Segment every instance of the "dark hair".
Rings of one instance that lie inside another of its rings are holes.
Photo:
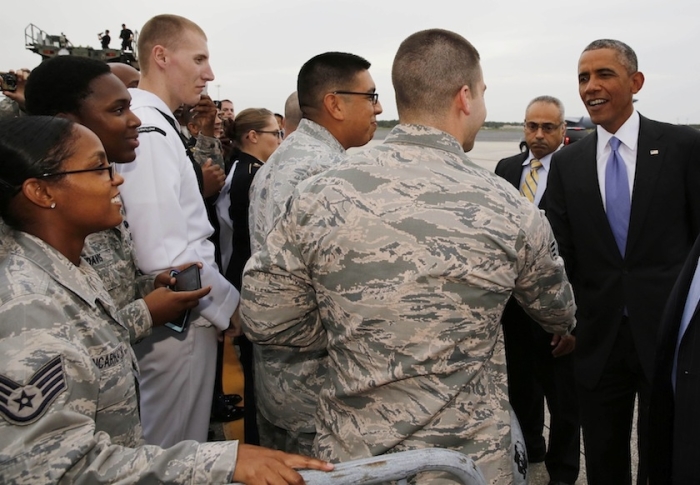
[[[307,61],[300,70],[297,81],[297,88],[299,99],[299,103],[302,108],[320,108],[325,94],[337,90],[347,90],[357,74],[370,68],[371,64],[363,58],[354,54],[338,52],[328,52],[316,56]]]
[[[632,48],[623,42],[612,39],[599,39],[592,42],[585,48],[583,52],[607,48],[615,51],[619,61],[626,69],[628,74],[632,74],[638,71],[638,60],[636,54]]]
[[[27,111],[31,114],[38,115],[54,116],[60,113],[77,113],[83,101],[92,93],[90,85],[95,78],[112,73],[109,67],[105,62],[90,58],[73,56],[58,56],[45,61],[33,70],[27,80],[25,88],[25,102]]]
[[[76,134],[74,122],[63,118],[44,116],[29,116],[0,121],[0,216],[9,225],[16,228],[21,225],[11,210],[11,202],[20,191],[23,183],[28,179],[59,171],[64,160],[72,156]]]
[[[413,34],[402,42],[393,61],[392,72],[392,80],[396,96],[397,107],[400,117],[402,112],[439,113],[447,107],[462,86],[467,86],[473,91],[478,81],[482,78],[479,53],[463,36],[450,31],[439,29],[428,29]]]
[[[240,149],[242,148],[243,137],[252,130],[264,130],[267,126],[269,118],[274,115],[271,111],[264,108],[247,108],[237,114],[233,122],[227,124],[227,136],[233,141],[235,146]]]

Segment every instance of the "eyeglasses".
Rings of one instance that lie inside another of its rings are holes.
[[[55,176],[72,174],[81,173],[102,171],[107,170],[109,174],[110,180],[113,180],[114,174],[114,163],[110,163],[107,165],[94,168],[77,170],[66,171],[50,173],[45,173],[36,178],[45,178]]]
[[[370,100],[373,105],[377,105],[378,101],[379,94],[375,92],[374,93],[362,92],[340,91],[335,91],[331,94],[357,95],[367,96]]]
[[[284,131],[282,130],[253,130],[259,133],[266,133],[275,135],[279,138],[282,139],[284,135]]]
[[[541,128],[544,134],[551,134],[555,132],[563,123],[556,123],[558,124],[550,123],[544,123],[540,124],[533,122],[525,122],[524,126],[527,131],[533,133],[537,132]]]

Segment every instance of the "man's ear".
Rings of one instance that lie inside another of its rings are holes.
[[[155,45],[152,49],[151,53],[153,58],[156,63],[161,69],[165,68],[168,61],[168,52],[166,48],[160,45]]]
[[[26,199],[27,199],[32,203],[43,208],[54,208],[56,202],[54,196],[53,191],[49,185],[43,181],[35,178],[26,179],[22,186],[22,192]]]
[[[463,112],[466,116],[470,116],[471,108],[472,94],[470,89],[467,85],[463,85],[460,89],[455,98],[455,104],[459,111]]]
[[[632,87],[632,94],[636,94],[640,91],[643,86],[645,79],[643,73],[638,71],[631,75]]]
[[[323,104],[324,108],[329,115],[336,120],[341,121],[345,120],[345,114],[344,110],[345,106],[340,96],[332,93],[329,93],[324,96],[323,100]]]

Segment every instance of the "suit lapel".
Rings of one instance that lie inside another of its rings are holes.
[[[649,211],[649,207],[655,192],[655,186],[658,180],[666,151],[665,146],[660,139],[660,133],[654,123],[640,115],[640,131],[638,139],[636,167],[636,173],[633,187],[630,220],[627,245],[627,253],[629,254],[642,233],[645,218]]]
[[[520,181],[522,173],[523,168],[522,164],[528,156],[528,152],[521,154],[521,155],[515,159],[518,163],[514,163],[507,167],[506,180],[514,186],[518,190],[520,190]]]

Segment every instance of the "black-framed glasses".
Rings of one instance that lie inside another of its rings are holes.
[[[109,163],[108,165],[87,169],[74,170],[42,174],[38,178],[46,178],[54,176],[73,174],[79,173],[94,172],[107,170],[109,174],[110,180],[113,180],[114,174],[114,163]]]
[[[529,132],[534,133],[541,129],[542,129],[543,133],[547,134],[551,134],[555,132],[563,123],[544,123],[540,124],[533,122],[527,122],[527,120],[524,124],[525,129]]]
[[[373,105],[377,105],[378,101],[379,94],[375,92],[361,92],[341,91],[335,91],[331,94],[357,95],[367,96]]]
[[[253,130],[259,133],[265,133],[272,134],[276,136],[281,139],[282,139],[284,135],[284,131],[282,130]]]

